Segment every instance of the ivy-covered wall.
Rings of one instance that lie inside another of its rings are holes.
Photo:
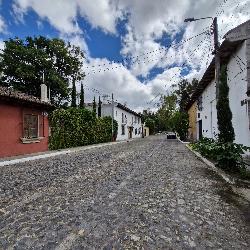
[[[87,145],[99,143],[107,142],[111,141],[112,125],[112,121],[111,117],[97,118],[95,114],[87,109],[81,108],[70,108],[66,109],[58,109],[54,111],[50,114],[50,120],[51,134],[49,142],[49,148],[53,150]],[[114,138],[117,133],[117,123],[114,119]]]

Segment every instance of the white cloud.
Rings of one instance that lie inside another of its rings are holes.
[[[0,50],[3,50],[5,45],[3,41],[1,39],[0,41]]]
[[[0,16],[0,33],[6,33],[7,29],[7,26],[2,16]]]
[[[30,9],[32,9],[42,18],[49,21],[50,23],[62,33],[79,33],[83,32],[79,28],[76,20],[78,14],[88,20],[91,25],[95,28],[99,27],[103,29],[104,31],[114,33],[116,32],[116,22],[122,15],[121,11],[116,7],[115,1],[103,0],[98,2],[91,0],[84,0],[86,1],[78,0],[59,0],[55,1],[47,0],[40,1],[34,0],[14,0],[13,9],[19,19],[23,21],[23,15]]]
[[[188,24],[184,24],[183,20],[188,17],[201,17],[218,15],[220,38],[230,29],[249,19],[250,0],[234,1],[223,1],[219,3],[215,0],[153,0],[136,1],[132,0],[102,0],[98,1],[88,0],[59,0],[55,1],[47,0],[40,1],[36,0],[14,0],[14,11],[19,19],[23,21],[23,16],[30,9],[34,10],[39,16],[41,20],[46,20],[58,30],[63,38],[81,47],[86,53],[89,67],[95,66],[97,72],[86,77],[84,82],[93,88],[100,89],[104,93],[114,92],[116,98],[122,102],[126,102],[134,108],[142,107],[151,99],[160,92],[164,93],[167,87],[181,79],[182,64],[189,67],[187,78],[197,77],[201,76],[212,57],[211,51],[213,43],[212,36],[201,36],[187,42],[180,46],[176,45],[167,50],[160,50],[161,46],[158,41],[163,35],[173,41],[174,36],[184,30],[183,40],[196,35],[212,23],[210,19]],[[85,31],[80,29],[78,24],[81,20],[80,16],[85,18],[92,27],[101,29],[115,35],[119,35],[116,26],[119,19],[127,18],[126,28],[127,32],[122,39],[123,43],[121,55],[133,57],[131,69],[127,69],[123,66],[109,62],[105,59],[96,59],[90,58],[85,39]],[[141,75],[146,77],[155,66],[165,69],[163,73],[156,76],[153,80],[142,83],[135,77]],[[89,93],[88,99],[92,99],[94,93]],[[113,70],[107,70],[107,65],[114,68]],[[156,53],[146,54],[151,51]]]
[[[89,63],[85,65],[84,70],[87,74],[83,82],[85,84],[90,88],[94,88],[99,90],[101,94],[109,94],[114,93],[115,99],[116,99],[123,103],[127,102],[131,107],[135,108],[147,102],[147,101],[151,96],[151,87],[147,85],[143,85],[136,77],[132,75],[130,71],[123,66],[119,64],[111,62],[105,59],[90,59]],[[98,93],[90,92],[88,96],[88,101],[92,101],[94,94],[97,98]],[[88,74],[88,72],[92,72],[92,66],[96,67],[95,73]],[[90,69],[86,69],[87,66]]]
[[[61,0],[57,1],[45,0],[41,1],[33,0],[15,0],[14,5],[14,10],[19,16],[25,14],[29,9],[33,9],[41,18],[47,20],[56,28],[62,33],[82,33],[78,26],[76,20],[77,13],[76,2],[74,1]]]

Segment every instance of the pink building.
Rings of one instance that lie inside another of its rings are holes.
[[[40,99],[20,92],[11,90],[5,87],[0,87],[0,158],[5,157],[27,154],[38,152],[47,151],[48,147],[49,130],[48,113],[53,107],[50,103],[41,101]]]

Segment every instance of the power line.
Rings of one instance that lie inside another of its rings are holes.
[[[209,26],[204,29],[205,31],[202,32],[184,40],[179,41],[179,42],[174,44],[170,44],[169,46],[159,49],[148,52],[141,54],[141,56],[151,54],[156,52],[159,51],[159,53],[167,52],[169,48],[173,47],[180,46],[185,43],[193,39],[202,35],[207,34]],[[110,67],[112,68],[108,67],[106,69],[102,70],[101,69],[97,70],[95,68],[98,66],[91,65],[93,66],[87,66],[86,69],[90,68],[95,70],[94,71],[87,73],[86,76],[92,74],[96,73],[97,71],[99,72],[103,72],[108,71],[112,69],[116,69],[122,66],[123,66],[125,60],[131,59],[135,58],[133,59],[139,58],[139,56],[135,56],[137,57],[133,57],[125,58],[122,63],[122,61],[113,61],[108,63],[100,64],[99,63],[98,67],[103,67],[110,65],[114,65],[112,64],[117,63],[121,64],[118,66]],[[148,55],[147,57],[149,57]],[[141,61],[140,59],[139,61]]]

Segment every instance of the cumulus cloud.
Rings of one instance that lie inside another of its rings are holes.
[[[14,0],[13,11],[16,13],[20,20],[23,20],[23,16],[30,8],[34,11],[42,18],[47,20],[62,33],[81,33],[77,23],[77,16],[78,14],[88,20],[91,25],[95,28],[99,27],[103,29],[104,31],[114,33],[116,32],[116,22],[122,15],[121,11],[117,7],[115,1],[103,0],[98,2],[98,7],[96,1],[90,0],[84,0],[86,1],[78,0],[60,0],[56,1],[46,0],[41,1],[33,0]]]
[[[2,16],[0,16],[0,33],[5,33],[7,28],[6,24]]]
[[[87,97],[90,102],[95,94],[97,96],[105,94],[111,95],[112,92],[116,99],[123,103],[128,103],[131,107],[135,108],[140,106],[146,103],[148,99],[152,96],[151,86],[145,85],[140,82],[127,68],[120,64],[110,62],[106,59],[94,59],[90,58],[83,68],[83,69],[87,74],[83,82],[89,88]],[[99,91],[101,93],[95,92],[95,90],[91,91],[93,88]],[[96,69],[93,73],[92,67]],[[112,68],[112,70],[108,70]]]
[[[89,68],[95,68],[95,74],[91,73],[84,80],[85,84],[106,93],[114,92],[116,98],[122,102],[126,102],[134,108],[144,107],[145,103],[159,93],[166,93],[166,89],[183,77],[182,70],[186,72],[185,78],[200,77],[212,59],[213,40],[212,35],[208,33],[181,44],[175,41],[181,38],[185,40],[201,32],[205,29],[210,30],[211,20],[202,20],[194,23],[184,24],[183,20],[188,17],[195,17],[218,16],[220,41],[228,30],[249,19],[250,0],[235,1],[198,0],[153,0],[136,1],[132,0],[102,0],[98,1],[88,0],[61,0],[55,1],[45,0],[41,1],[33,0],[14,0],[13,10],[21,21],[30,8],[37,13],[41,20],[46,20],[58,30],[63,38],[81,47],[86,52],[85,68],[82,69],[88,73]],[[114,35],[118,35],[117,24],[120,20],[126,19],[126,33],[122,38],[122,47],[121,54],[132,59],[127,68],[120,64],[110,62],[106,59],[91,58],[85,40],[85,34],[78,24],[82,18],[86,19],[93,28],[97,28]],[[150,81],[140,82],[138,76],[147,77],[154,67],[163,68],[163,72]],[[166,37],[173,46],[164,50],[162,45],[158,42]],[[92,99],[94,93],[89,93],[88,99]],[[108,71],[106,65],[114,69]],[[0,20],[0,31],[1,29],[1,18]]]
[[[19,17],[24,15],[29,9],[32,9],[42,18],[49,21],[53,26],[63,33],[82,33],[78,26],[76,20],[77,14],[76,1],[71,1],[63,0],[57,1],[45,0],[41,1],[31,0],[15,0],[13,4],[13,10],[17,13]]]
[[[3,41],[0,40],[0,50],[3,50],[5,45]]]

